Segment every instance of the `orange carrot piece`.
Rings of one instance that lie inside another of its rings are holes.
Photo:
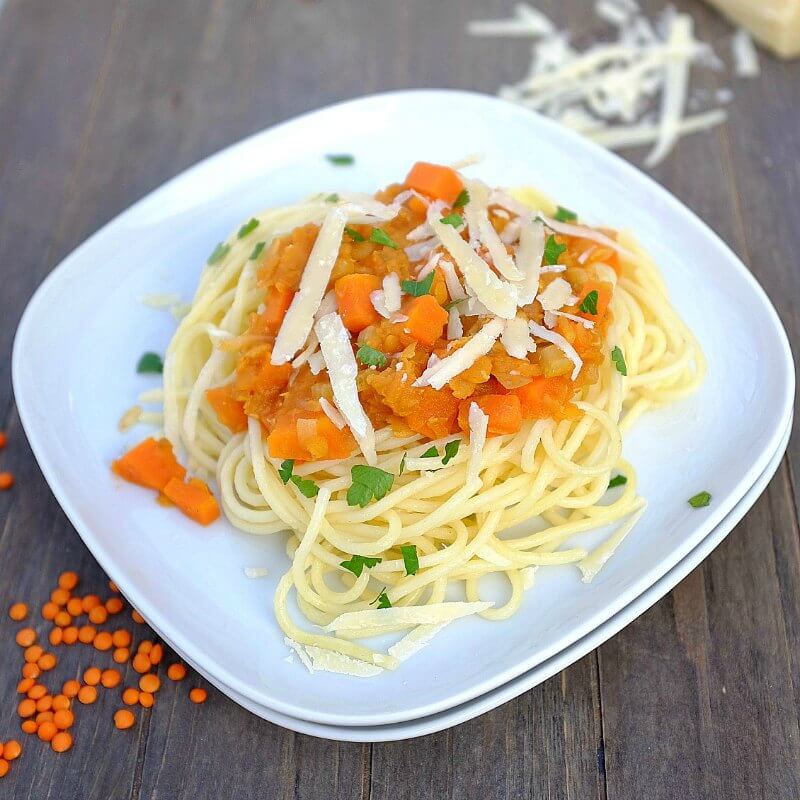
[[[418,162],[413,165],[405,181],[406,186],[432,198],[442,200],[450,206],[454,202],[464,187],[458,173],[450,167],[423,162]]]
[[[346,458],[353,452],[355,441],[347,428],[339,430],[323,412],[298,410],[279,416],[272,431],[267,438],[269,453],[272,458],[291,459],[303,461]]]
[[[381,278],[376,275],[366,274],[350,274],[336,280],[335,289],[339,313],[345,326],[350,332],[358,333],[368,326],[376,323],[380,320],[380,316],[375,309],[370,298],[370,293],[380,288],[382,284]]]
[[[432,346],[441,335],[443,326],[447,323],[448,314],[432,295],[429,294],[414,298],[406,305],[404,313],[409,317],[403,326],[410,335],[423,344]]]
[[[459,408],[459,426],[466,432],[469,428],[468,415],[470,406],[474,402],[488,417],[488,427],[487,431],[489,435],[513,434],[520,430],[523,419],[521,404],[519,398],[513,394],[489,394],[478,397],[472,397],[462,401]]]
[[[172,479],[182,480],[187,471],[180,465],[175,457],[171,444],[167,439],[155,439],[150,436],[119,459],[113,462],[112,468],[115,473],[126,480],[148,488],[163,490],[164,486]]]
[[[206,391],[206,395],[220,422],[235,433],[246,430],[248,425],[243,403],[234,397],[232,385],[229,385],[213,388]]]
[[[172,478],[163,489],[163,493],[185,514],[195,521],[203,525],[207,525],[213,522],[220,516],[220,510],[216,500],[206,484],[202,481],[195,478],[186,483],[176,478]]]
[[[294,296],[294,292],[290,289],[280,284],[276,284],[267,290],[264,300],[265,309],[262,315],[266,329],[272,333],[277,333]]]
[[[512,390],[512,394],[520,399],[523,419],[540,419],[547,418],[562,419],[572,417],[575,408],[570,402],[575,393],[575,387],[569,378],[564,376],[554,377],[537,376],[533,378],[531,382],[523,386]]]

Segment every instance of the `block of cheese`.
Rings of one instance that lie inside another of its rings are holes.
[[[734,22],[748,29],[756,40],[779,56],[785,58],[800,57],[800,0],[706,0]]]

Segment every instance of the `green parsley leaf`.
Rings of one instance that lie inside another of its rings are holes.
[[[599,295],[597,290],[593,290],[588,292],[580,304],[579,309],[580,311],[594,315],[597,315],[597,303]]]
[[[608,487],[609,489],[624,485],[626,484],[628,480],[626,476],[621,474],[618,474],[612,478],[609,482]]]
[[[392,240],[384,231],[378,228],[373,228],[370,235],[370,241],[377,244],[387,246],[393,249],[399,249],[399,245]]]
[[[279,476],[284,484],[287,484],[289,480],[292,476],[294,463],[294,459],[287,459],[282,462],[278,471]]]
[[[223,242],[219,242],[209,257],[207,263],[211,265],[215,264],[222,260],[226,256],[230,249],[230,245]]]
[[[336,166],[347,166],[352,165],[355,161],[354,156],[349,154],[329,154],[325,156],[330,163]]]
[[[452,208],[454,209],[461,208],[468,204],[470,200],[470,196],[468,190],[465,188],[461,190],[461,191],[454,202]]]
[[[380,351],[368,345],[361,345],[356,352],[356,357],[363,365],[368,366],[385,367],[388,363],[388,357]]]
[[[149,374],[147,373],[160,374],[163,372],[163,361],[160,355],[153,352],[145,352],[140,358],[137,364],[136,371],[140,374]]]
[[[709,505],[713,495],[706,491],[702,491],[689,499],[688,502],[694,509],[705,507]]]
[[[437,458],[439,455],[437,448],[435,446],[431,446],[428,450],[421,454],[420,458]]]
[[[401,283],[402,290],[407,294],[415,297],[419,297],[430,293],[435,273],[436,272],[432,271],[423,279],[418,281],[410,280],[403,280]]]
[[[336,193],[331,193],[333,194],[329,194],[325,199],[325,202],[331,203],[335,203],[339,202],[340,198],[338,194]]]
[[[442,460],[442,464],[445,465],[456,456],[460,447],[461,441],[459,438],[446,443],[444,448],[445,454]]]
[[[460,300],[455,300],[448,303],[444,306],[443,305],[444,310],[449,311],[461,303],[464,302],[464,299],[458,299]]]
[[[259,256],[263,250],[265,246],[265,242],[258,242],[254,247],[249,257],[249,260],[256,260]]]
[[[446,216],[441,218],[440,221],[442,224],[449,225],[455,228],[461,227],[464,223],[463,217],[457,213],[451,213]]]
[[[401,546],[401,551],[407,575],[414,575],[419,569],[419,560],[416,545],[415,544]]]
[[[385,591],[382,591],[378,597],[378,604],[377,608],[382,609],[391,608],[392,605]]]
[[[564,244],[558,244],[554,235],[551,234],[548,238],[546,242],[544,254],[545,263],[548,265],[554,265],[558,263],[558,258],[568,247]]]
[[[240,239],[246,236],[258,227],[259,222],[256,218],[251,218],[248,222],[239,229],[237,236]]]
[[[313,480],[301,478],[300,476],[292,475],[290,479],[296,485],[298,489],[305,497],[310,498],[316,497],[319,491],[319,487]]]
[[[558,221],[565,222],[573,221],[577,219],[577,214],[574,212],[562,206],[558,206],[556,212],[552,217]]]
[[[399,467],[399,475],[403,474],[405,470],[407,453],[404,453],[401,459],[401,461]]]
[[[351,475],[352,483],[347,493],[347,505],[365,508],[373,497],[377,500],[382,499],[392,487],[394,476],[390,473],[376,467],[361,465],[351,467]]]
[[[358,243],[366,241],[366,238],[359,232],[353,228],[349,226],[345,226],[344,230],[351,239],[353,241]]]
[[[340,562],[340,565],[351,572],[358,577],[362,574],[364,567],[371,568],[375,566],[383,560],[379,557],[370,557],[358,555],[352,555],[350,559],[347,561]]]
[[[617,371],[623,376],[627,376],[627,367],[622,350],[616,345],[611,352],[611,358],[616,367]]]

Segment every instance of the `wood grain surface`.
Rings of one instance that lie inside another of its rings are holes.
[[[44,603],[61,569],[79,571],[89,591],[106,592],[105,577],[57,505],[36,466],[19,423],[10,386],[10,353],[16,325],[28,299],[47,273],[82,240],[137,199],[199,159],[254,131],[333,101],[386,89],[431,86],[493,91],[526,70],[529,45],[469,39],[463,31],[469,19],[508,15],[512,0],[42,0],[6,0],[0,20],[0,424],[10,437],[0,467],[14,471],[18,485],[0,495],[0,739],[21,738],[25,752],[0,783],[0,798],[71,800],[273,798],[373,800],[559,798],[633,800],[800,798],[800,552],[795,498],[800,455],[797,437],[767,491],[721,546],[662,601],[603,646],[554,678],[492,712],[440,734],[392,744],[344,744],[298,735],[259,720],[212,689],[204,706],[188,703],[188,687],[204,683],[194,675],[180,685],[166,681],[153,711],[140,712],[133,730],[115,731],[110,717],[120,704],[117,691],[107,691],[93,708],[77,708],[76,747],[58,756],[43,743],[20,733],[16,708],[20,655],[5,607],[15,599]],[[750,266],[775,303],[794,344],[800,340],[800,62],[782,64],[763,55],[760,80],[731,80],[736,95],[726,126],[686,139],[652,174],[712,226]],[[588,0],[543,0],[536,5],[581,37],[592,32]],[[698,33],[726,53],[731,28],[698,2],[680,2],[695,17]],[[60,648],[59,680],[78,675],[94,657],[83,648]],[[727,76],[704,70],[695,83],[709,89],[728,84]],[[624,153],[638,165],[642,151]]]

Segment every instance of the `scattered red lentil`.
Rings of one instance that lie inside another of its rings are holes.
[[[50,742],[58,732],[58,729],[53,721],[45,721],[40,724],[37,733],[38,737],[43,741]]]
[[[4,759],[0,758],[0,778],[1,778],[8,774],[10,767],[9,762]]]
[[[42,606],[41,613],[42,617],[46,620],[54,620],[60,609],[55,603],[48,601]]]
[[[119,671],[115,669],[107,669],[102,672],[101,679],[101,684],[106,688],[113,688],[119,685],[122,679],[122,677]]]
[[[60,587],[53,590],[50,596],[50,601],[61,607],[66,606],[71,596],[69,591]]]
[[[115,649],[112,657],[115,663],[122,664],[127,663],[130,656],[130,651],[125,647]]]
[[[195,703],[200,704],[205,702],[207,698],[207,691],[202,688],[197,687],[190,690],[189,695],[191,701]]]
[[[70,709],[60,709],[54,712],[54,717],[53,721],[59,730],[65,730],[73,726],[74,722],[74,715]]]
[[[14,477],[12,473],[5,471],[0,473],[0,490],[8,490],[13,486],[14,482]]]
[[[56,646],[62,643],[64,636],[64,629],[56,627],[49,632],[48,639],[51,645]]]
[[[22,673],[23,677],[28,678],[37,678],[40,676],[41,672],[40,668],[34,663],[30,663],[26,662],[22,668]]]
[[[77,696],[81,687],[79,681],[72,679],[74,680],[69,680],[64,683],[62,689],[63,694],[68,698],[73,698]]]
[[[63,634],[62,639],[63,643],[67,645],[73,645],[78,641],[79,629],[75,626],[72,625],[68,627],[63,629]]]
[[[112,597],[107,600],[105,606],[105,610],[110,614],[115,615],[120,613],[124,609],[124,604],[121,598],[117,597]]]
[[[29,611],[28,607],[25,603],[20,602],[12,604],[9,610],[9,615],[12,620],[17,621],[23,621],[28,615]]]
[[[35,733],[38,728],[38,724],[32,719],[25,719],[21,724],[21,730],[27,734],[31,734]]]
[[[81,599],[76,597],[71,597],[67,603],[66,608],[67,612],[72,616],[77,617],[83,614],[83,608]]]
[[[57,663],[57,659],[53,653],[45,652],[37,661],[37,666],[43,671],[48,671],[54,668]]]
[[[145,620],[139,612],[133,609],[132,613],[132,617],[133,621],[139,624],[144,624]]]
[[[85,595],[82,600],[82,607],[84,612],[87,613],[97,606],[101,605],[101,599],[96,595]]]
[[[84,644],[88,644],[92,643],[96,635],[96,629],[90,625],[84,625],[78,629],[78,640]]]
[[[17,632],[15,639],[17,644],[22,647],[29,647],[36,641],[37,637],[36,632],[31,628],[23,628]]]
[[[61,609],[56,615],[53,620],[55,625],[61,628],[65,628],[71,626],[73,622],[73,618],[68,611]]]
[[[128,729],[135,725],[136,719],[133,713],[127,709],[118,709],[114,715],[114,722],[116,727],[121,730]]]
[[[61,574],[58,579],[58,587],[69,591],[73,591],[77,587],[79,580],[77,573],[70,571],[66,571]]]
[[[130,646],[132,638],[130,632],[124,629],[116,629],[112,635],[112,640],[115,647],[120,648],[127,648]]]
[[[95,648],[100,651],[105,651],[109,650],[113,647],[112,634],[106,631],[101,631],[95,636],[94,643]]]
[[[124,690],[122,694],[122,699],[125,704],[130,705],[136,705],[139,701],[140,694],[138,690],[134,688],[130,687]]]
[[[186,668],[183,664],[177,663],[169,664],[167,671],[167,675],[171,680],[176,681],[183,680],[186,676]]]
[[[83,685],[78,692],[78,700],[83,704],[93,704],[97,699],[98,694],[96,687],[91,685]]]
[[[54,752],[61,753],[68,751],[72,747],[73,739],[69,733],[65,731],[58,731],[51,741],[51,747]]]
[[[90,686],[96,686],[100,682],[101,676],[101,670],[95,667],[91,667],[84,671],[83,678],[84,683]]]
[[[2,757],[7,761],[12,761],[18,758],[22,752],[22,748],[19,742],[13,739],[8,741],[3,745],[2,752]]]
[[[56,711],[62,710],[66,710],[70,709],[71,705],[71,701],[65,694],[59,694],[53,697],[53,710]]]
[[[155,702],[154,694],[147,692],[140,692],[139,697],[139,704],[144,708],[152,708]]]
[[[147,655],[143,653],[138,653],[133,657],[132,665],[135,671],[141,674],[147,673],[151,666],[150,661]]]

